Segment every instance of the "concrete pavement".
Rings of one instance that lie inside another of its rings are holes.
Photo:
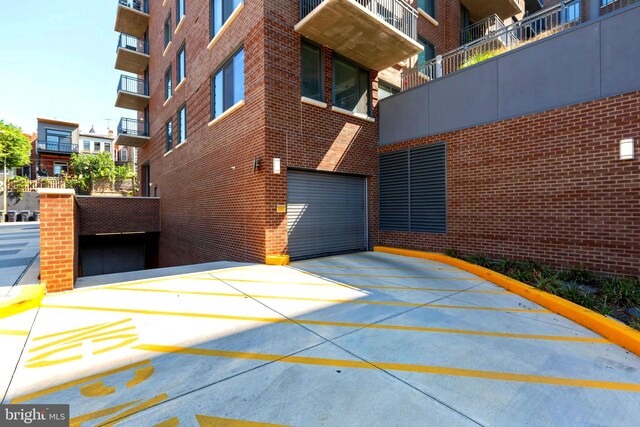
[[[633,425],[640,415],[640,359],[592,332],[473,275],[440,263],[380,253],[363,253],[297,262],[288,267],[222,263],[173,271],[165,269],[157,278],[147,277],[119,284],[112,278],[101,285],[45,297],[31,329],[28,324],[31,311],[21,314],[22,318],[0,320],[0,344],[4,349],[19,332],[29,337],[3,402],[22,403],[70,403],[74,425],[97,425],[120,421],[119,425],[204,426],[271,424],[279,425],[378,426],[401,425]]]
[[[39,253],[39,223],[5,223],[0,225],[0,297],[6,297],[13,286],[17,285],[20,280],[27,269],[32,263]]]

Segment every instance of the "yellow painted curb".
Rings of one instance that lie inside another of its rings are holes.
[[[39,307],[45,292],[45,288],[44,285],[28,285],[22,287],[20,294],[15,297],[0,302],[0,318],[4,318],[18,314],[33,308]]]
[[[290,259],[289,255],[267,255],[266,258],[266,262],[265,260],[266,265],[273,265],[280,266],[289,265],[290,261]]]
[[[640,356],[640,332],[619,322],[557,296],[550,294],[491,270],[459,259],[436,253],[376,246],[373,251],[418,258],[444,263],[476,275],[512,292],[573,321],[599,334],[610,341]]]

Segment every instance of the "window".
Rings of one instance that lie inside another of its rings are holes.
[[[53,170],[54,176],[59,176],[62,174],[66,174],[68,170],[68,164],[66,163],[54,162]]]
[[[211,38],[215,37],[225,23],[234,11],[243,1],[241,0],[210,0],[210,34]]]
[[[316,100],[321,101],[323,100],[322,80],[322,51],[320,47],[303,41],[301,46],[302,70],[302,96]]]
[[[230,59],[221,68],[212,78],[212,118],[218,117],[225,111],[237,103],[244,99],[244,52],[242,48]]]
[[[128,152],[126,148],[122,148],[119,153],[119,157],[121,162],[127,162],[128,160]]]
[[[111,152],[111,143],[105,142],[104,145],[104,151],[109,152]]]
[[[418,0],[418,7],[435,19],[436,15],[435,14],[435,0]]]
[[[418,64],[423,64],[435,58],[436,57],[436,53],[434,45],[425,39],[421,37],[418,38],[419,43],[423,46],[424,50],[418,54]]]
[[[172,95],[172,72],[171,65],[167,70],[165,74],[165,101],[169,99]]]
[[[171,14],[170,13],[166,20],[164,26],[164,47],[166,48],[171,41],[172,39],[171,17]]]
[[[176,25],[178,25],[181,21],[185,14],[185,0],[177,0],[176,5]]]
[[[65,131],[54,129],[46,129],[45,134],[46,142],[57,143],[62,143],[71,144],[71,131]]]
[[[333,62],[333,104],[337,107],[358,113],[369,114],[370,101],[369,97],[370,91],[370,80],[368,71],[349,61],[334,57]]]
[[[179,109],[178,114],[178,130],[177,139],[178,137],[177,145],[178,145],[186,141],[187,137],[187,115],[186,104]]]
[[[178,52],[177,57],[177,84],[180,84],[186,77],[186,45],[183,45]]]
[[[378,99],[381,100],[388,97],[400,92],[400,90],[392,85],[382,81],[379,81],[378,88]]]
[[[83,151],[91,151],[91,141],[87,140],[83,140]]]
[[[169,120],[166,124],[165,134],[166,138],[166,142],[165,151],[168,152],[172,150],[173,146],[173,137],[172,120]]]
[[[380,179],[379,183],[380,229],[385,230],[437,233],[447,233],[446,174],[446,143],[440,142],[411,149],[380,154]]]
[[[94,151],[101,151],[101,142],[97,141],[94,141]]]

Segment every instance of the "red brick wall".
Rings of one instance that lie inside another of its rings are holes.
[[[73,190],[40,190],[40,279],[45,285],[48,293],[65,291],[73,289],[77,268],[77,228]]]
[[[160,200],[156,198],[105,197],[77,196],[76,201],[78,209],[79,235],[92,235],[104,233],[149,232],[160,232]]]
[[[441,252],[450,248],[466,253],[478,252],[494,257],[527,258],[558,266],[580,266],[599,272],[640,276],[640,160],[619,161],[619,140],[627,137],[640,138],[640,92],[623,95],[449,133],[414,140],[382,148],[381,153],[440,141],[447,141],[447,188],[448,232],[444,234],[412,233],[380,231],[380,244],[384,245]]]

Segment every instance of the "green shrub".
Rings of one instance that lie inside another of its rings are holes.
[[[20,176],[15,176],[7,179],[7,184],[9,189],[13,189],[13,191],[18,201],[22,198],[23,194],[29,186],[30,181],[28,178]]]
[[[463,257],[461,255],[456,249],[452,248],[449,248],[444,251],[444,254],[450,257],[457,258],[459,259]]]
[[[492,51],[487,51],[475,54],[465,60],[464,64],[459,68],[463,69],[482,62],[492,58],[499,55],[504,51],[501,50],[490,50]]]
[[[640,284],[637,280],[629,278],[611,278],[613,279],[608,279],[603,283],[602,290],[603,295],[612,304],[625,307],[640,306]]]
[[[465,261],[484,267],[489,267],[491,266],[491,262],[489,260],[484,254],[475,253],[463,258]]]

